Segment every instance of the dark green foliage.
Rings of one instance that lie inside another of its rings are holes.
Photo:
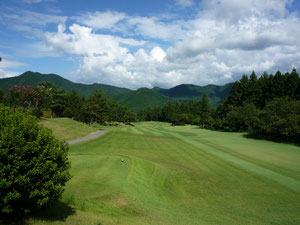
[[[200,116],[199,114],[200,121],[199,121],[202,127],[202,128],[209,127],[210,127],[212,123],[211,110],[210,106],[209,105],[209,101],[206,95],[207,94],[204,94],[200,103]]]
[[[222,102],[229,93],[233,84],[231,83],[230,83],[223,86],[212,85],[200,86],[189,84],[185,84],[179,85],[169,89],[163,89],[156,87],[152,89],[159,93],[169,97],[176,101],[182,102],[193,101],[200,101],[204,93],[208,96],[211,107],[215,107]]]
[[[283,76],[280,71],[276,72],[275,76],[266,74],[266,72],[258,79],[253,71],[249,79],[245,74],[240,81],[235,82],[227,98],[224,103],[223,108],[225,115],[228,111],[228,106],[243,106],[244,102],[249,102],[253,103],[256,107],[261,108],[265,107],[267,103],[275,98],[279,97],[288,96],[294,99],[300,99],[300,79],[298,74],[294,68],[291,73],[287,73]]]
[[[80,120],[81,118],[81,114],[83,110],[83,105],[85,101],[85,98],[79,94],[74,90],[71,91],[73,92],[67,93],[67,95],[65,97],[65,109],[63,113],[63,116],[75,119],[76,120]]]
[[[73,119],[91,124],[110,122],[132,122],[136,120],[136,115],[126,107],[118,105],[114,100],[107,98],[103,92],[99,89],[94,93],[92,94],[86,99],[74,90],[71,92],[67,92],[62,89],[57,89],[52,83],[44,82],[32,87],[21,85],[15,85],[10,88],[7,98],[1,97],[1,99],[5,99],[7,104],[14,107],[21,107],[25,111],[29,112],[37,117],[41,117],[45,111],[49,113],[51,117],[68,117]]]
[[[173,101],[172,99],[168,97],[154,91],[150,89],[145,88],[141,88],[136,91],[128,93],[118,100],[118,103],[122,105],[126,105],[132,110],[136,112],[137,112],[150,106],[153,107],[161,106]]]
[[[175,125],[193,124],[201,126],[201,127],[210,128],[212,124],[212,110],[209,105],[209,101],[206,95],[203,95],[202,100],[197,102],[170,103],[162,107],[158,107],[142,110],[138,114],[139,120],[143,120],[169,122]]]
[[[96,92],[89,96],[83,106],[83,110],[85,119],[87,119],[88,123],[104,123],[108,118],[107,111],[108,113],[108,104],[107,99],[104,93],[99,89]]]
[[[0,103],[3,103],[5,101],[5,97],[6,97],[4,93],[5,92],[0,89]]]
[[[34,210],[45,206],[60,199],[64,190],[63,187],[70,178],[68,170],[70,165],[67,159],[68,145],[54,138],[50,130],[39,125],[37,119],[34,117],[14,109],[0,105],[0,204],[1,214],[7,215],[12,214],[21,214],[28,213]]]
[[[247,131],[257,123],[259,112],[258,110],[253,103],[246,103],[242,106],[233,106],[225,117],[223,126],[228,131]],[[222,126],[220,127],[220,124],[216,124],[215,127],[217,129],[222,127]]]
[[[240,81],[235,82],[228,97],[223,104],[219,105],[215,113],[215,119],[214,128],[217,129],[229,131],[247,131],[260,137],[265,137],[273,139],[292,140],[299,140],[300,128],[300,116],[299,105],[300,96],[299,92],[300,88],[300,78],[295,68],[291,73],[282,74],[279,70],[275,75],[269,75],[265,72],[258,80],[255,73],[253,71],[249,79],[245,74]]]
[[[63,116],[64,111],[65,112],[67,104],[67,92],[62,89],[54,89],[52,92],[51,101],[48,106],[51,111],[51,112],[55,113],[56,116],[59,117]]]
[[[86,97],[94,92],[98,89],[101,89],[108,97],[116,99],[125,94],[131,92],[131,90],[124,88],[120,88],[108,85],[100,84],[93,84],[89,85],[78,83],[74,83],[55,74],[47,74],[47,75],[36,72],[28,71],[17,77],[5,78],[0,80],[0,89],[7,90],[10,86],[19,84],[35,86],[36,85],[45,82],[52,83],[55,87],[59,89],[63,89],[66,91],[70,92],[73,90]]]
[[[252,124],[250,129],[251,133],[264,137],[274,138],[278,138],[282,137],[288,140],[294,140],[299,142],[300,138],[300,100],[294,100],[286,96],[285,97],[277,98],[267,103],[266,107],[262,110],[260,112],[257,116],[257,122]]]
[[[68,92],[74,90],[81,95],[86,97],[93,93],[98,89],[100,89],[104,92],[106,96],[113,99],[118,103],[125,106],[127,105],[130,109],[136,112],[142,109],[150,108],[163,105],[169,102],[177,102],[200,101],[203,94],[207,94],[211,106],[214,107],[220,103],[228,94],[232,86],[232,82],[223,86],[212,85],[202,86],[204,87],[193,85],[184,84],[168,89],[164,89],[157,87],[150,89],[142,88],[135,91],[129,89],[116,87],[102,84],[93,84],[89,85],[77,83],[74,83],[55,74],[46,74],[48,75],[28,71],[17,77],[7,78],[0,79],[0,89],[7,91],[10,86],[22,84],[26,86],[28,85],[35,86],[41,83],[51,83],[58,89],[63,89]]]

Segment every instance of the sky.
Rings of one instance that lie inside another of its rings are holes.
[[[244,75],[255,71],[258,76],[264,72],[274,73],[278,70],[284,73],[300,67],[300,0],[158,0],[78,0],[74,1],[62,0],[0,0],[0,58],[0,78],[16,76],[26,71],[58,74],[71,81],[90,84],[99,83],[134,89],[145,87],[150,88],[156,86],[168,88],[181,84],[190,84],[201,85],[214,84],[221,85],[238,80]]]

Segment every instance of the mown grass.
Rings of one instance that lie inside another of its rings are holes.
[[[253,140],[245,138],[243,134],[214,132],[191,126],[172,127],[165,123],[147,122],[125,127],[108,127],[109,131],[98,139],[79,144],[71,145],[69,157],[72,164],[71,171],[73,177],[68,183],[62,200],[76,211],[63,219],[52,220],[37,218],[32,218],[27,221],[34,224],[164,224],[201,224],[205,225],[226,224],[256,225],[269,224],[287,225],[300,224],[300,148],[292,145],[275,143],[261,140]]]
[[[58,138],[61,139],[66,140],[66,141],[86,136],[91,133],[97,131],[93,126],[88,126],[87,124],[83,123],[67,118],[54,118],[52,119],[44,118],[40,120],[40,123],[54,131],[53,132],[53,135]]]

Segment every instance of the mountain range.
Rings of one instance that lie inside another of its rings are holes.
[[[151,89],[147,88],[141,88],[137,90],[134,90],[107,85],[94,83],[95,84],[89,84],[75,83],[55,74],[44,74],[28,71],[18,76],[9,78],[4,78],[0,79],[0,89],[6,91],[11,85],[20,84],[33,86],[42,82],[51,82],[58,88],[62,88],[67,91],[71,91],[74,90],[83,95],[87,96],[95,91],[95,90],[100,89],[106,94],[106,96],[113,99],[121,105],[127,105],[132,110],[136,112],[149,107],[161,106],[170,102],[174,102],[199,101],[204,93],[209,97],[211,107],[215,107],[222,102],[229,93],[232,87],[233,83],[229,83],[223,86],[213,85],[200,86],[189,84],[182,84],[169,89],[164,89],[159,87],[155,87]]]

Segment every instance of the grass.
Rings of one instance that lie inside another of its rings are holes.
[[[72,164],[71,173],[74,177],[68,182],[63,198],[63,202],[72,207],[71,214],[60,219],[38,218],[30,218],[27,222],[31,224],[158,224],[168,225],[191,224],[211,225],[220,224],[262,225],[269,224],[287,225],[300,224],[300,148],[296,146],[260,140],[249,139],[238,133],[226,133],[204,130],[191,126],[172,127],[165,123],[148,122],[138,123],[134,126],[108,127],[109,131],[98,139],[76,144],[70,147],[69,157]]]
[[[54,118],[52,119],[44,118],[42,119],[41,119],[40,123],[54,131],[53,132],[53,135],[56,137],[67,141],[86,136],[98,130],[93,127],[94,126],[89,126],[86,124],[67,118]]]

